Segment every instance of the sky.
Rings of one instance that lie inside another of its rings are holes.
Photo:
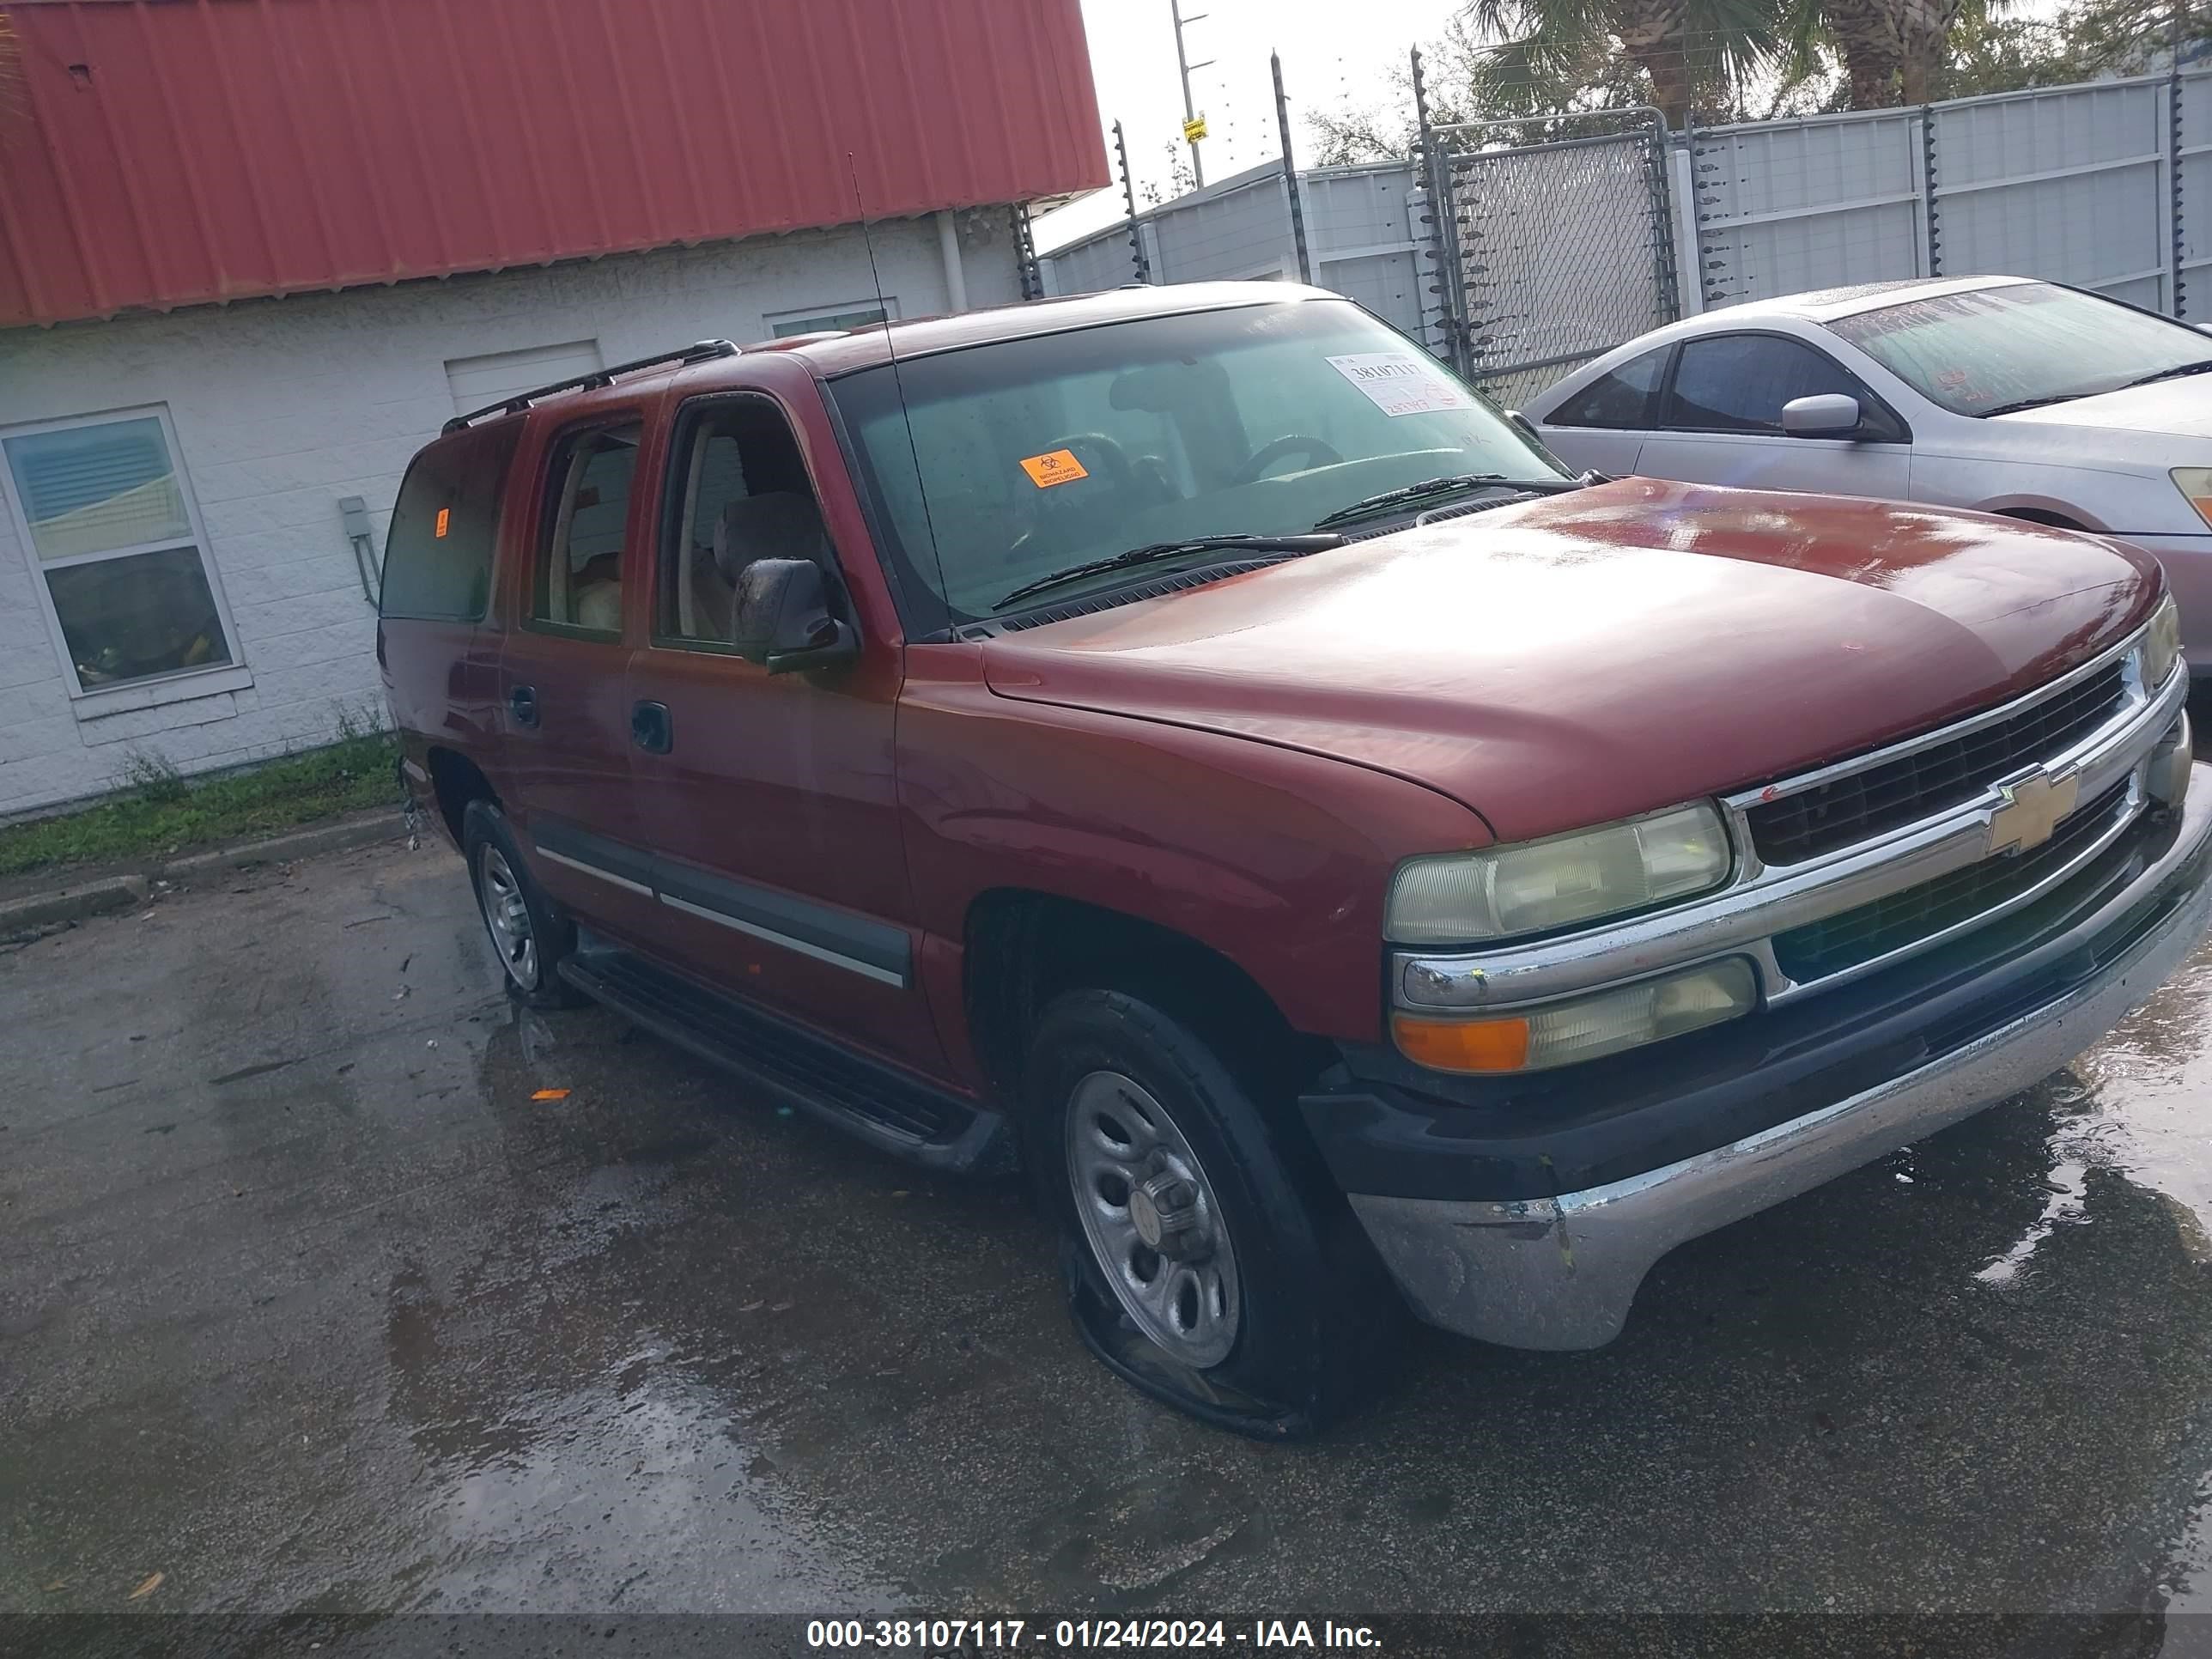
[[[1374,103],[1389,95],[1389,72],[1405,63],[1411,46],[1436,39],[1463,0],[1184,0],[1186,50],[1192,62],[1213,61],[1192,75],[1193,100],[1207,118],[1209,133],[1200,147],[1206,175],[1212,181],[1276,158],[1280,153],[1269,64],[1270,51],[1279,51],[1294,118],[1294,143],[1308,142],[1297,119],[1302,109]],[[1138,185],[1156,182],[1167,192],[1171,145],[1180,150],[1182,110],[1170,0],[1082,0],[1102,119],[1109,129],[1117,118],[1123,122]],[[1038,220],[1038,246],[1048,250],[1113,222],[1121,212],[1118,186]]]

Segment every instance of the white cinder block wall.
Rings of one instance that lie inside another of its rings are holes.
[[[854,228],[329,295],[295,295],[42,330],[0,331],[0,428],[156,404],[167,406],[234,626],[233,647],[252,683],[229,690],[150,684],[137,696],[74,700],[41,610],[31,555],[0,511],[0,818],[93,796],[115,787],[130,757],[161,757],[188,773],[248,763],[330,739],[343,712],[386,719],[374,653],[374,625],[336,502],[360,495],[374,514],[379,550],[404,465],[453,412],[445,368],[447,360],[592,339],[610,364],[717,335],[744,342],[768,337],[767,317],[798,311],[844,312],[875,303],[866,246]],[[948,292],[936,222],[927,219],[873,226],[875,262],[896,314],[911,318],[948,309]],[[1002,215],[961,215],[963,279],[971,308],[1017,301],[1018,283]]]

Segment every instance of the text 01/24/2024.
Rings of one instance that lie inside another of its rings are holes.
[[[815,1649],[887,1649],[921,1652],[1040,1647],[1060,1650],[1248,1648],[1261,1649],[1372,1649],[1382,1644],[1371,1626],[1321,1620],[1267,1619],[1237,1626],[1222,1620],[1097,1619],[1042,1620],[999,1619],[817,1620],[808,1621],[807,1644]]]

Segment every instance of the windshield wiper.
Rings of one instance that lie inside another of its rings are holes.
[[[2136,378],[2104,390],[2111,392],[2146,386],[2172,379],[2212,372],[2212,358],[2179,365]],[[2081,391],[2020,399],[1978,412],[1984,417],[1998,416],[2104,394],[2100,392]]]
[[[2124,383],[2115,390],[2130,389],[2172,379],[2185,377],[2212,371],[2212,358],[2183,364],[2152,373]]]
[[[1470,473],[1435,477],[1361,498],[1321,518],[1313,527],[1318,532],[1399,504],[1465,489],[1490,487],[1557,494],[1583,487],[1581,480],[1564,479],[1521,480],[1494,473]]]
[[[1979,417],[1984,418],[2014,413],[2077,399],[2093,394],[2077,392],[2024,398],[1992,407],[1977,412]]]
[[[1338,535],[1310,533],[1292,535],[1224,534],[1147,544],[1112,556],[1053,572],[1012,590],[994,604],[993,611],[1001,611],[1028,596],[1080,577],[1147,563],[1185,553],[1228,550],[1303,555],[1343,546],[1346,538]]]

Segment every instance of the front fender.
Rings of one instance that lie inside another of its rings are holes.
[[[933,957],[957,958],[969,907],[984,891],[1014,886],[1128,915],[1202,943],[1243,969],[1297,1030],[1342,1041],[1376,1042],[1382,1036],[1382,912],[1390,872],[1411,854],[1489,845],[1492,837],[1473,811],[1435,790],[1357,765],[1236,737],[1136,718],[995,697],[977,677],[933,679],[913,672],[926,648],[912,650],[898,732],[900,809],[918,914]]]

